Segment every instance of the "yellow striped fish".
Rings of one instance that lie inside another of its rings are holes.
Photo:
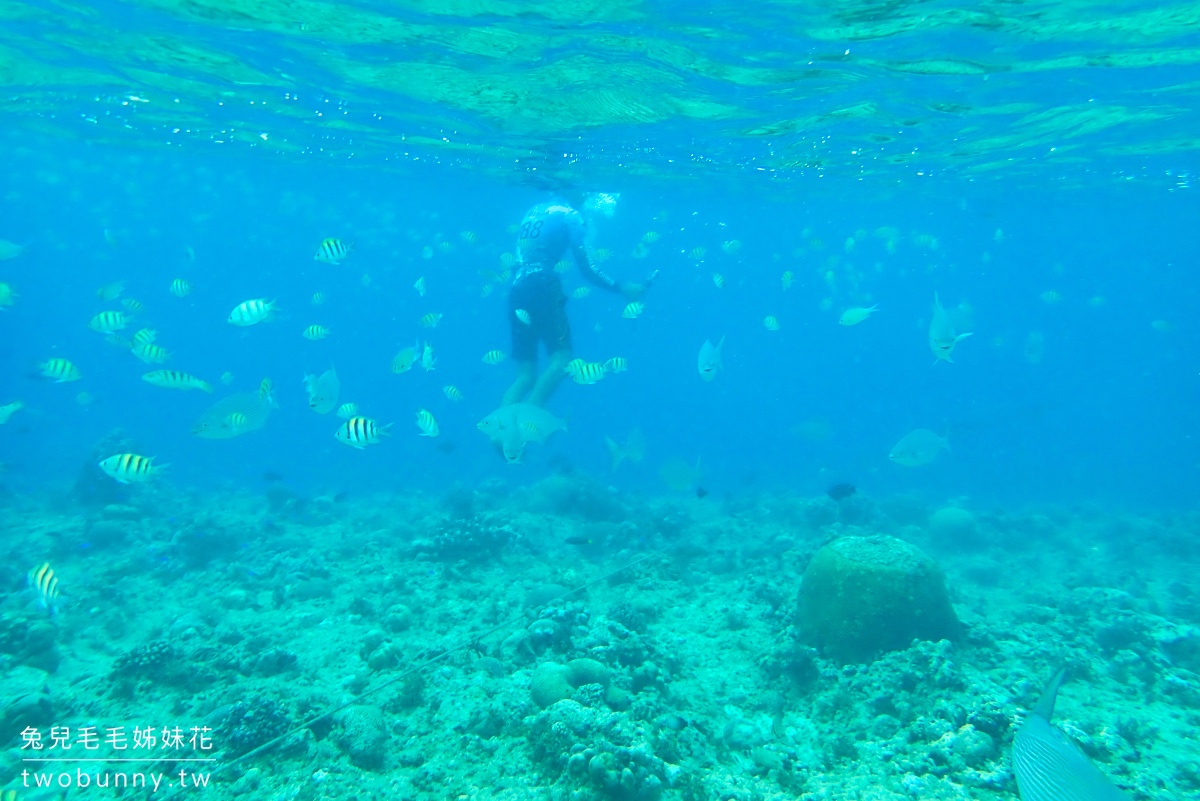
[[[154,386],[163,388],[184,390],[197,389],[209,393],[213,391],[212,386],[203,380],[184,372],[164,369],[146,373],[142,376],[142,380]]]
[[[776,331],[780,330],[780,324],[776,317],[768,315],[770,316],[765,317],[763,321],[764,327],[769,331]]]
[[[157,331],[152,329],[140,329],[132,335],[131,346],[145,345],[155,342],[157,335]]]
[[[628,371],[628,360],[623,357],[613,357],[604,362],[604,367],[606,371],[616,373]]]
[[[413,283],[413,288],[418,292],[419,296],[424,297],[426,293],[426,280],[422,275]]]
[[[254,325],[271,319],[278,310],[275,304],[275,300],[269,301],[260,298],[245,301],[237,305],[230,314],[227,321],[232,325],[243,327]]]
[[[587,297],[591,292],[591,288],[586,286],[581,286],[572,291],[571,297],[575,299],[581,299]]]
[[[273,392],[273,383],[270,378],[264,378],[260,383],[258,393],[258,397],[269,406],[279,408],[279,405],[275,399]]]
[[[389,436],[389,430],[393,424],[381,426],[373,419],[359,416],[355,416],[346,421],[335,433],[335,439],[357,449],[364,449],[367,445],[378,444],[384,436]]]
[[[450,400],[456,402],[462,401],[464,397],[463,393],[456,387],[452,385],[447,385],[443,387],[443,391],[446,397]]]
[[[725,284],[725,280],[723,276],[719,273],[713,273],[712,278],[714,284],[717,289],[723,289]]]
[[[648,231],[641,237],[641,241],[650,244],[658,241],[660,237],[660,233],[653,231]]]
[[[706,248],[702,246],[696,246],[690,252],[691,258],[698,261],[704,259],[706,255]]]
[[[131,453],[124,453],[111,456],[97,463],[103,472],[121,484],[140,483],[150,480],[158,473],[166,469],[168,465],[156,466],[152,464],[153,458]]]
[[[170,294],[178,298],[183,298],[191,294],[192,290],[192,285],[184,279],[180,278],[176,278],[171,283],[169,289]]]
[[[419,435],[427,437],[436,437],[439,433],[439,428],[437,423],[432,414],[428,410],[420,409],[416,416],[416,423],[419,429]]]
[[[785,271],[781,277],[781,284],[784,291],[789,290],[794,281],[794,275],[792,271]]]
[[[18,295],[9,284],[0,282],[0,308],[13,306]]]
[[[129,350],[132,346],[132,342],[119,334],[113,333],[105,335],[105,342],[115,347],[125,350]]]
[[[314,256],[314,260],[331,264],[332,265],[337,265],[348,256],[352,248],[352,245],[348,245],[341,240],[336,238],[326,238],[321,242],[317,251]]]
[[[523,309],[516,309],[514,313],[516,318],[522,323],[527,326],[532,326],[532,320],[529,312]]]
[[[303,332],[303,337],[311,341],[321,340],[327,338],[331,332],[327,327],[318,324],[314,324],[305,328]]]
[[[48,561],[44,563],[31,569],[28,574],[28,584],[36,591],[40,605],[52,614],[54,614],[59,593],[58,586],[58,580]]]
[[[245,413],[236,411],[229,414],[227,422],[229,430],[235,434],[245,431],[249,426],[249,418]]]
[[[469,244],[474,244],[477,240],[477,235],[472,231],[466,230],[468,231],[462,231],[459,235],[461,239],[465,242]]]
[[[82,378],[80,371],[72,363],[65,359],[56,357],[48,360],[38,365],[41,375],[58,383],[77,381]]]
[[[451,242],[443,241],[438,243],[438,249],[443,253],[447,253],[453,250],[454,246]]]
[[[158,345],[150,343],[132,345],[132,352],[135,356],[144,362],[150,364],[162,364],[169,360],[171,356],[170,352],[166,349]]]
[[[139,313],[144,309],[144,305],[135,299],[131,298],[123,298],[121,303],[129,313],[135,315]]]
[[[489,365],[496,365],[502,362],[506,359],[506,355],[502,350],[494,349],[485,353],[482,359],[483,362]]]
[[[555,273],[566,273],[571,269],[572,265],[571,261],[564,259],[557,262],[554,266]]]
[[[422,258],[428,260],[433,258],[434,252],[433,248],[427,245],[422,248],[422,253],[421,251]]]
[[[419,322],[423,327],[430,328],[436,327],[442,318],[444,314],[431,312],[421,317]]]
[[[348,420],[354,417],[358,416],[359,409],[357,404],[352,402],[347,402],[338,407],[336,411],[336,416],[342,419]]]
[[[623,310],[622,316],[627,319],[635,319],[641,315],[644,310],[644,304],[639,301],[631,301]]]
[[[311,301],[312,305],[317,306],[323,305],[326,299],[326,295],[322,292],[316,292],[311,296]]]
[[[574,381],[579,384],[586,385],[594,384],[600,380],[605,376],[606,372],[605,365],[598,363],[591,363],[583,362],[582,364],[574,365],[571,374]]]
[[[494,289],[493,284],[485,284],[481,289],[481,297],[485,298],[489,297],[492,293]]]
[[[128,321],[124,313],[110,310],[102,312],[94,316],[89,323],[89,327],[93,330],[102,333],[108,334],[126,328]]]

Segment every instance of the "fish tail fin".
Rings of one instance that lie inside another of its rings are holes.
[[[392,436],[392,429],[396,423],[393,422],[379,426],[378,431],[383,436]]]
[[[158,464],[152,465],[154,475],[167,471],[171,468],[171,463],[165,463],[163,464]]]
[[[973,335],[973,332],[967,332],[965,333],[957,334],[955,337],[955,343],[959,342]]]
[[[1066,676],[1066,667],[1058,670],[1048,683],[1032,711],[1049,722],[1053,714],[1057,693]]]
[[[207,382],[200,382],[199,388],[203,391],[210,394],[214,391],[212,385]]]
[[[624,449],[615,441],[610,437],[606,435],[605,439],[611,458],[611,471],[616,472],[620,464],[626,456]]]

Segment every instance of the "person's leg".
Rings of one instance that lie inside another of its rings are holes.
[[[528,402],[535,405],[544,406],[566,374],[566,367],[572,357],[572,352],[568,349],[560,349],[551,353],[548,360],[548,366],[538,379],[528,397]]]
[[[505,406],[525,401],[537,382],[536,365],[536,360],[514,361],[517,372],[517,377],[506,392],[501,403]]]
[[[541,374],[527,400],[534,405],[544,406],[566,375],[566,367],[572,358],[572,345],[569,323],[566,312],[566,297],[562,290],[561,283],[556,276],[546,287],[545,319],[541,328],[541,333],[546,344],[549,357],[547,369]]]
[[[516,378],[505,393],[502,400],[504,406],[526,401],[537,380],[538,337],[536,332],[519,320],[515,313],[517,309],[530,306],[535,299],[536,282],[527,278],[513,286],[509,296],[508,315],[510,326],[512,357],[516,371]]]

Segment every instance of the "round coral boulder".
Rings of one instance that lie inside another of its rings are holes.
[[[797,624],[803,639],[821,649],[826,656],[842,664],[869,662],[883,652],[906,649],[914,639],[929,640],[954,639],[960,626],[948,599],[943,572],[929,556],[910,544],[888,535],[840,538],[820,549],[806,568],[800,588]]]

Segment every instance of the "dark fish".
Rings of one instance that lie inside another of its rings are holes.
[[[690,725],[690,721],[682,716],[672,713],[661,715],[655,722],[660,726],[673,731],[680,731]]]
[[[850,483],[838,483],[828,488],[827,494],[833,501],[840,501],[855,495],[857,491],[855,486]]]
[[[709,491],[702,487],[697,487],[695,491],[696,497],[702,499],[706,497],[709,493]]]
[[[590,544],[594,541],[588,537],[580,535],[567,536],[563,541],[567,544],[574,545],[585,545]]]
[[[1021,801],[1129,801],[1129,797],[1112,783],[1079,749],[1065,734],[1050,723],[1058,690],[1065,676],[1065,670],[1060,670],[1051,680],[1038,702],[1018,731],[1014,739],[1012,758]]]
[[[265,482],[276,483],[284,481],[284,476],[279,472],[272,470],[267,470],[262,473],[261,477]]]

